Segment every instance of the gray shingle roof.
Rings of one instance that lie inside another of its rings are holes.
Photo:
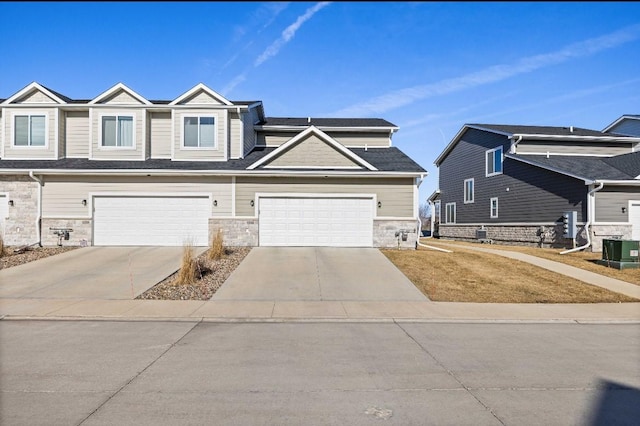
[[[4,159],[0,160],[0,169],[33,170],[80,170],[95,171],[118,170],[178,170],[195,171],[242,171],[255,162],[274,151],[274,147],[265,148],[257,147],[243,159],[237,159],[223,162],[181,161],[172,161],[168,159],[151,159],[143,161],[110,161],[69,158],[57,160],[10,160]],[[354,153],[370,163],[380,171],[418,173],[425,173],[425,170],[397,148],[392,148],[362,149],[351,149]],[[268,171],[278,171],[270,167]],[[313,169],[304,169],[309,172]],[[320,169],[324,172],[328,169]]]
[[[468,126],[475,126],[510,134],[532,134],[539,135],[562,136],[611,136],[606,133],[599,131],[575,127],[573,127],[573,133],[569,127],[539,126],[511,125],[481,124],[471,124]]]
[[[640,175],[640,152],[636,152],[612,157],[563,156],[551,156],[548,158],[544,156],[534,155],[511,155],[511,157],[524,159],[531,163],[539,165],[546,168],[551,168],[569,174],[592,180],[631,180]]]
[[[374,118],[315,118],[311,117],[310,122],[308,117],[299,118],[287,117],[266,117],[265,122],[261,125],[268,126],[296,126],[305,127],[311,125],[319,127],[383,127],[388,128],[397,126],[384,119]]]

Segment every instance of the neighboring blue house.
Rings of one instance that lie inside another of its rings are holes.
[[[636,152],[640,139],[640,115],[625,115],[602,131],[581,128],[482,124],[465,124],[434,162],[439,169],[439,188],[428,200],[442,209],[438,235],[443,238],[470,240],[485,238],[498,243],[570,248],[577,246],[597,251],[601,250],[603,238],[640,239],[640,152]],[[575,221],[575,238],[564,229],[565,213]]]

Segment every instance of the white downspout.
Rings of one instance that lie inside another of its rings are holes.
[[[36,225],[38,244],[41,248],[42,246],[41,224],[42,208],[42,188],[43,184],[42,180],[34,175],[33,171],[30,171],[28,176],[38,183],[38,205],[37,210],[38,212],[36,220]]]
[[[587,243],[582,246],[560,252],[561,255],[585,249],[591,245],[591,241],[589,228],[591,224],[593,215],[596,213],[592,211],[594,207],[592,199],[592,194],[595,198],[595,193],[599,191],[603,188],[604,184],[603,182],[600,182],[598,187],[595,188],[588,192],[587,197],[587,221],[584,227],[587,239]]]

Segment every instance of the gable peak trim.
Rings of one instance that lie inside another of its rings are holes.
[[[67,102],[55,94],[45,87],[38,83],[34,81],[7,99],[2,102],[3,105],[12,103],[30,93],[34,91],[39,91],[43,93],[55,101],[60,104],[66,104]]]
[[[272,152],[254,163],[247,167],[248,170],[252,170],[270,161],[285,152],[305,139],[309,136],[313,134],[356,163],[372,171],[377,171],[378,169],[360,157],[315,126],[311,125],[301,132],[277,148]]]
[[[223,104],[228,106],[232,106],[234,104],[223,96],[211,89],[203,83],[200,83],[195,86],[187,91],[171,102],[170,101],[169,105],[176,105],[195,94],[199,91],[203,91],[222,103]]]
[[[105,91],[87,103],[90,105],[96,104],[102,100],[106,98],[120,90],[124,91],[142,103],[146,105],[151,105],[151,102],[124,84],[120,82]]]

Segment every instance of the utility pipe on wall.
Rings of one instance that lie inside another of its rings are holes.
[[[582,246],[560,252],[561,255],[585,249],[591,245],[591,241],[589,228],[592,221],[592,217],[595,213],[595,210],[592,215],[593,206],[592,199],[592,194],[595,198],[595,193],[599,191],[603,188],[604,184],[603,182],[600,182],[598,187],[595,188],[588,192],[587,197],[587,221],[584,227],[587,239],[587,243]]]
[[[36,220],[36,227],[38,244],[41,248],[42,246],[41,224],[42,208],[42,189],[43,183],[42,179],[35,176],[33,171],[29,171],[29,177],[38,183],[38,205],[37,210],[38,212]]]

